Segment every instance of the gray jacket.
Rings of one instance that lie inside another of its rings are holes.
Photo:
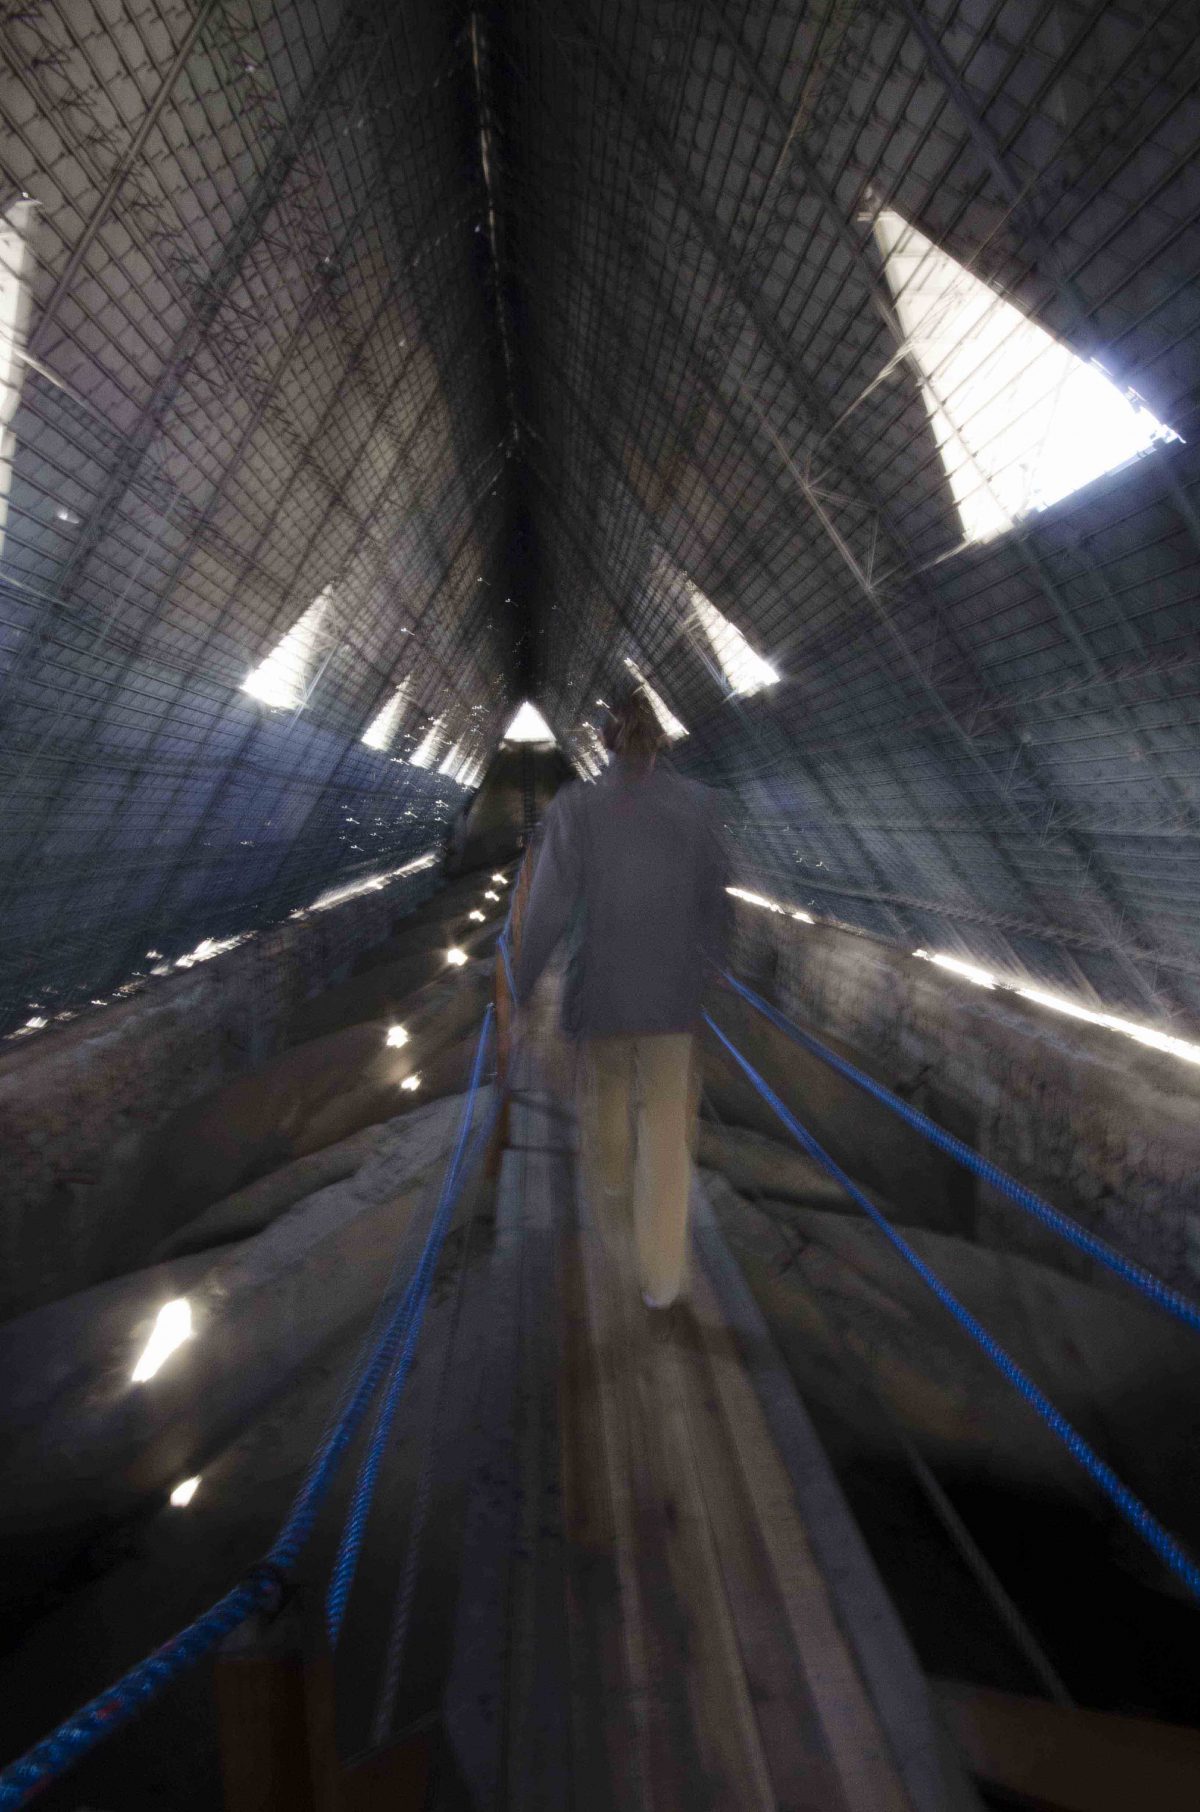
[[[705,984],[726,959],[731,919],[726,889],[729,873],[717,794],[656,764],[649,772],[616,760],[594,785],[570,784],[557,795],[548,812],[516,957],[515,979],[518,1001],[524,1005],[560,938],[568,936],[569,954],[563,1005],[563,1027],[573,1037],[687,1032],[698,1026]]]

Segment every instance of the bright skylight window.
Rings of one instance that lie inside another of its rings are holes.
[[[1097,365],[1078,356],[890,209],[876,216],[875,231],[906,346],[918,371],[931,423],[967,540],[983,541],[1005,532],[1028,513],[1043,509],[1162,442],[1178,438],[1131,393],[1125,394]]]
[[[431,723],[425,736],[410,758],[411,765],[427,769],[432,768],[442,734],[442,719],[438,718]]]
[[[270,707],[282,709],[299,709],[307,702],[311,672],[322,638],[321,631],[332,598],[332,587],[327,585],[270,654],[244,679],[241,689]]]
[[[538,708],[527,700],[522,703],[503,734],[502,741],[509,743],[553,744],[557,741],[554,733]]]
[[[694,612],[709,641],[732,694],[747,697],[779,682],[780,675],[752,649],[744,634],[692,583],[689,589]]]
[[[402,684],[377,714],[363,734],[361,740],[366,746],[379,751],[386,751],[390,748],[408,700],[406,687]]]
[[[688,731],[682,723],[674,714],[666,702],[650,683],[631,658],[625,657],[625,665],[630,670],[649,699],[664,733],[670,742],[680,740],[688,735]]]
[[[16,442],[11,428],[18,406],[25,367],[22,358],[29,307],[30,240],[35,203],[19,199],[0,215],[0,552],[3,548],[9,494],[11,490]]]

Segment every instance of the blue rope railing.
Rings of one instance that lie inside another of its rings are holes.
[[[810,1156],[821,1164],[872,1222],[1055,1435],[1123,1517],[1196,1598],[1200,1600],[1200,1567],[1167,1529],[1115,1473],[975,1316],[966,1308],[816,1140],[709,1015],[704,1015],[707,1025],[762,1098]]]
[[[406,1321],[403,1336],[360,1469],[335,1558],[325,1606],[330,1645],[337,1645],[365,1534],[367,1520],[388,1438],[404,1391],[434,1279],[436,1265],[458,1194],[459,1174],[463,1166],[471,1120],[470,1110],[464,1110],[454,1151],[448,1164],[429,1234],[405,1298]],[[476,1052],[468,1092],[468,1104],[475,1102],[486,1052],[486,1036],[481,1036]],[[488,1033],[495,1008],[489,1006],[483,1029]],[[498,1103],[493,1103],[493,1114],[482,1130],[486,1134]]]
[[[444,1188],[412,1280],[375,1341],[361,1357],[358,1376],[335,1423],[320,1444],[269,1554],[213,1605],[0,1773],[0,1812],[18,1808],[130,1720],[257,1609],[278,1602],[347,1449],[361,1425],[382,1379],[402,1368],[407,1374],[411,1333],[418,1328],[425,1301],[419,1301],[418,1280],[424,1280],[426,1299],[449,1219],[447,1204],[483,1147],[482,1135],[473,1142],[468,1164],[461,1156],[473,1115],[485,1054],[490,1040],[494,1011],[489,1005],[480,1033],[469,1091],[450,1168],[457,1166],[455,1191]]]
[[[780,1031],[888,1108],[937,1147],[1055,1234],[1103,1265],[1158,1306],[1200,1332],[1200,1308],[1180,1292],[1037,1195],[973,1149],[802,1029],[734,976],[726,973],[725,979],[741,997]]]
[[[509,926],[511,922],[511,912],[498,941],[506,979],[511,999],[515,1002],[517,997],[514,975],[511,960],[509,941]]]

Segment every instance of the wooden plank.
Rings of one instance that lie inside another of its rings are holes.
[[[591,1241],[587,1279],[606,1392],[620,1402],[625,1441],[611,1456],[628,1477],[632,1502],[638,1589],[651,1690],[647,1707],[652,1799],[656,1805],[768,1812],[775,1804],[721,1579],[687,1431],[685,1416],[667,1351],[651,1338],[649,1321],[631,1280],[619,1274],[597,1241]]]
[[[1200,1730],[1164,1724],[1151,1719],[1061,1706],[1046,1701],[940,1680],[934,1689],[956,1739],[976,1777],[1032,1803],[1059,1812],[1127,1812],[1142,1805],[1156,1812],[1193,1812],[1200,1800]]]
[[[827,1586],[800,1520],[791,1483],[778,1457],[759,1404],[706,1278],[697,1276],[694,1286],[695,1312],[706,1341],[715,1388],[731,1433],[741,1473],[752,1492],[756,1516],[770,1555],[773,1570],[813,1703],[839,1778],[844,1799],[859,1812],[911,1812],[911,1804],[892,1759],[885,1736],[838,1618]]]
[[[685,1632],[670,1582],[662,1530],[663,1514],[650,1485],[648,1456],[630,1352],[629,1328],[600,1236],[588,1226],[580,1237],[584,1291],[596,1387],[601,1405],[609,1495],[614,1507],[621,1583],[621,1610],[630,1659],[630,1672],[641,1713],[641,1765],[648,1803],[658,1808],[710,1805],[710,1790],[694,1730],[684,1674],[687,1663]]]
[[[660,1339],[639,1304],[634,1312],[640,1325],[633,1332],[645,1355],[643,1409],[647,1416],[647,1447],[666,1519],[666,1556],[678,1600],[687,1619],[689,1638],[687,1680],[700,1749],[708,1765],[714,1806],[742,1812],[774,1812],[776,1800],[706,1502],[707,1481],[698,1466],[674,1338]],[[686,1319],[686,1308],[675,1320]]]
[[[693,1452],[752,1705],[776,1802],[797,1812],[850,1812],[795,1643],[793,1621],[784,1600],[761,1521],[754,1483],[742,1470],[744,1446],[728,1427],[709,1352],[710,1330],[691,1315],[680,1318],[680,1340],[669,1355],[684,1399]]]
[[[516,1393],[522,1248],[518,1194],[520,1175],[517,1159],[506,1153],[498,1182],[495,1239],[488,1267],[490,1317],[487,1344],[476,1356],[481,1384],[470,1438],[477,1457],[469,1489],[452,1655],[444,1697],[444,1724],[460,1775],[474,1803],[489,1808],[502,1806],[506,1776],[508,1643],[512,1561],[520,1486],[517,1449]]]
[[[648,1805],[644,1775],[647,1685],[633,1554],[632,1518],[627,1479],[610,1465],[609,1452],[615,1439],[614,1407],[606,1398],[592,1339],[580,1233],[572,1223],[563,1234],[561,1271],[564,1324],[563,1368],[560,1381],[564,1499],[567,1536],[566,1573],[570,1637],[570,1670],[574,1733],[574,1789],[577,1812],[607,1812],[617,1806],[635,1811]]]
[[[814,1560],[838,1622],[848,1641],[858,1674],[869,1695],[895,1767],[914,1812],[979,1812],[980,1801],[935,1715],[925,1679],[790,1376],[778,1354],[744,1276],[729,1253],[699,1184],[695,1185],[693,1220],[697,1247],[719,1316],[733,1340],[737,1363],[722,1368],[721,1377],[737,1381],[744,1406],[756,1402],[770,1439],[756,1445],[772,1454],[785,1475],[794,1509],[789,1518],[783,1496],[771,1526],[802,1532],[802,1544],[792,1547],[796,1589],[803,1590]],[[779,1472],[762,1460],[750,1460],[746,1476],[757,1478],[756,1466],[763,1465],[763,1487],[784,1493]],[[729,1419],[734,1429],[754,1426],[735,1411]],[[836,1729],[836,1703],[829,1704]]]
[[[561,1153],[532,1155],[523,1152],[512,1159],[520,1175],[518,1214],[522,1240],[518,1399],[518,1461],[521,1483],[513,1563],[509,1672],[508,1805],[556,1812],[569,1801],[571,1730],[559,1425],[559,1379],[562,1361],[558,1328],[556,1197],[570,1188],[569,1160]]]

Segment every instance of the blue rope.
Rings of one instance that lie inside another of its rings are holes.
[[[404,1334],[360,1469],[339,1543],[326,1600],[326,1614],[330,1645],[337,1645],[363,1542],[366,1524],[388,1438],[405,1387],[433,1283],[435,1269],[458,1195],[459,1179],[484,1062],[494,1009],[489,1006],[476,1053],[456,1145],[443,1179],[442,1188],[424,1248],[404,1300]]]
[[[1150,1301],[1200,1332],[1200,1307],[1138,1263],[1131,1260],[1019,1182],[795,1024],[728,972],[725,978],[746,1001],[786,1035],[889,1108],[944,1152],[1052,1231],[1142,1292]]]
[[[258,1608],[278,1598],[287,1575],[295,1565],[344,1454],[370,1406],[379,1383],[394,1364],[411,1322],[412,1283],[389,1317],[378,1340],[364,1358],[358,1380],[339,1419],[320,1444],[281,1529],[267,1556],[218,1601],[0,1773],[0,1812],[22,1806],[52,1779],[62,1774],[133,1717]],[[473,1084],[480,1070],[480,1055],[490,1034],[493,1011],[489,1006],[480,1034]],[[475,1102],[473,1092],[463,1112],[468,1123]],[[483,1146],[481,1139],[472,1150],[471,1162]]]
[[[498,941],[510,995],[515,1005],[517,996],[508,940],[508,920]]]
[[[1200,1566],[1115,1473],[999,1343],[939,1279],[934,1272],[843,1171],[706,1013],[704,1020],[767,1104],[803,1147],[830,1173],[856,1204],[867,1214],[886,1238],[1059,1439],[1117,1509],[1168,1568],[1180,1578],[1196,1598],[1200,1599]]]

